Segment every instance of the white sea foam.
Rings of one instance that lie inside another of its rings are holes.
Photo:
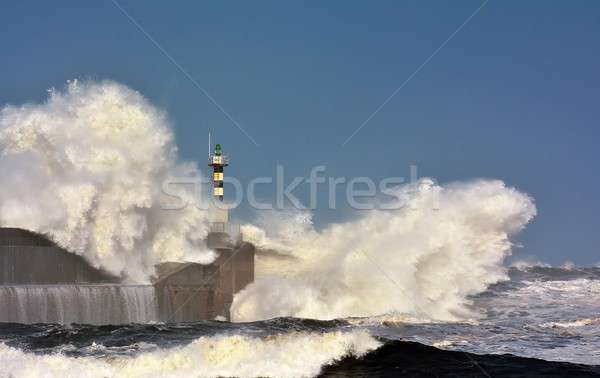
[[[551,266],[550,264],[544,263],[536,259],[522,259],[524,260],[519,260],[513,261],[510,265],[510,267],[512,267],[522,271],[526,270],[530,268],[538,267],[545,268],[550,268]]]
[[[507,277],[502,261],[512,251],[510,237],[523,228],[537,212],[531,198],[499,181],[485,180],[436,186],[428,178],[396,189],[395,194],[411,205],[395,211],[372,210],[357,219],[341,224],[332,224],[320,232],[312,228],[309,214],[302,212],[288,212],[263,215],[256,224],[243,226],[244,237],[264,250],[274,250],[278,253],[257,254],[257,281],[235,296],[232,312],[234,320],[252,320],[283,316],[309,317],[321,319],[374,316],[392,312],[439,320],[461,320],[475,316],[468,309],[468,296],[481,292],[489,285]]]
[[[576,299],[581,298],[585,299],[596,300],[600,294],[600,281],[591,279],[579,278],[580,279],[551,281],[523,281],[523,283],[527,285],[515,292],[516,295],[529,294],[529,295],[534,294],[547,298],[568,299]]]
[[[457,337],[455,337],[451,339],[446,339],[441,341],[435,342],[431,345],[437,348],[444,349],[455,349],[458,347],[463,346],[467,344],[469,344],[468,341],[463,338]]]
[[[19,227],[47,234],[61,245],[87,258],[93,264],[117,274],[123,274],[133,281],[146,281],[155,263],[165,260],[173,261],[186,260],[209,262],[216,256],[202,244],[207,231],[207,214],[193,206],[177,211],[161,210],[169,199],[162,192],[162,183],[170,176],[194,176],[198,174],[194,165],[177,163],[173,136],[164,113],[153,106],[137,92],[115,82],[85,83],[72,81],[63,92],[52,90],[46,103],[4,107],[0,112],[0,171],[4,174],[0,192],[0,227]]]
[[[317,375],[324,365],[331,364],[346,356],[361,356],[379,347],[380,343],[364,331],[355,330],[351,332],[307,333],[293,333],[260,338],[238,335],[225,335],[199,338],[186,346],[141,353],[134,357],[120,357],[100,358],[84,357],[74,358],[58,354],[36,355],[0,344],[0,377],[53,377],[57,376],[78,378],[91,377],[174,377],[178,376],[199,377],[233,376],[240,377],[309,377]]]
[[[564,322],[550,322],[539,325],[544,328],[575,328],[593,325],[600,325],[600,318],[591,319],[587,318],[585,319],[580,319],[572,321]]]
[[[421,317],[409,314],[391,312],[391,313],[367,317],[349,318],[343,319],[350,324],[358,326],[387,326],[385,327],[401,326],[409,324],[438,323],[434,320],[428,317],[422,316]],[[446,323],[440,321],[439,323]]]

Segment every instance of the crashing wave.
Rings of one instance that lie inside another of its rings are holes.
[[[207,249],[203,241],[207,233],[207,213],[194,206],[187,206],[177,211],[163,210],[170,199],[162,193],[162,184],[171,176],[195,176],[199,174],[193,164],[177,164],[174,138],[165,114],[136,92],[123,85],[108,81],[99,83],[74,81],[69,83],[65,91],[52,90],[46,103],[4,107],[0,112],[0,171],[4,172],[0,192],[0,227],[18,227],[49,235],[56,242],[69,250],[84,256],[95,266],[138,282],[147,281],[157,262],[189,260],[208,263],[216,257]]]
[[[309,216],[301,212],[274,213],[271,220],[265,214],[258,224],[243,227],[244,237],[263,249],[278,252],[257,255],[257,281],[235,296],[231,316],[239,322],[284,316],[325,319],[375,316],[388,313],[407,314],[421,318],[449,321],[463,320],[477,316],[469,308],[469,296],[482,292],[491,284],[508,278],[502,261],[511,253],[511,237],[525,226],[536,214],[536,209],[530,197],[496,180],[480,180],[432,187],[430,178],[415,183],[399,187],[394,191],[397,198],[408,199],[409,205],[393,211],[373,210],[350,222],[330,225],[320,232],[313,228]]]
[[[0,377],[47,376],[76,377],[149,377],[154,376],[169,377],[192,376],[215,377],[309,377],[317,375],[323,366],[331,364],[345,357],[354,356],[359,357],[382,345],[365,331],[355,331],[348,332],[310,333],[294,333],[277,335],[261,338],[238,335],[223,335],[208,337],[202,337],[185,346],[140,353],[133,357],[94,358],[90,357],[68,357],[59,353],[40,355],[25,352],[0,343]]]

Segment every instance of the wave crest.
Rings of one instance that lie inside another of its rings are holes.
[[[0,376],[34,376],[45,375],[69,377],[141,377],[160,376],[165,377],[188,376],[285,377],[306,377],[318,375],[322,367],[349,356],[359,357],[374,349],[378,348],[381,344],[366,332],[357,330],[350,332],[306,333],[295,333],[276,335],[260,338],[238,335],[224,335],[200,338],[185,346],[142,353],[134,357],[116,357],[101,359],[90,357],[67,357],[61,354],[39,355],[28,353],[0,344]]]

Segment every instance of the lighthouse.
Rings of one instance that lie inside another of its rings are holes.
[[[209,140],[209,158],[208,166],[213,167],[212,179],[213,183],[212,188],[212,196],[215,204],[211,214],[211,233],[220,233],[219,240],[222,240],[223,237],[229,237],[227,234],[229,230],[228,224],[229,216],[227,208],[222,204],[224,197],[224,167],[229,166],[229,160],[228,156],[224,155],[220,144],[215,144],[214,151],[210,151],[212,147]]]
[[[222,149],[220,144],[216,144],[213,154],[209,154],[209,163],[208,165],[213,167],[213,197],[219,201],[223,201],[224,194],[223,181],[223,177],[224,167],[228,166],[229,160],[227,156],[222,153]]]

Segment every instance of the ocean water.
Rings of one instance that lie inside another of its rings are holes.
[[[389,314],[375,317],[328,320],[281,318],[249,323],[233,323],[213,321],[173,325],[154,323],[104,326],[0,323],[0,377],[39,377],[50,376],[73,377],[198,377],[221,376],[257,377],[366,376],[471,376],[475,377],[522,376],[600,376],[600,268],[575,268],[524,267],[509,269],[510,280],[492,286],[472,299],[472,305],[483,317],[463,322],[428,322],[411,315]]]

